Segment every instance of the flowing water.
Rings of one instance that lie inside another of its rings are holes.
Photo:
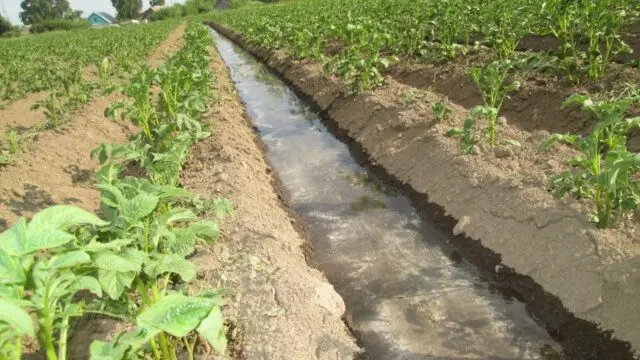
[[[503,297],[482,280],[473,267],[451,255],[454,251],[446,246],[447,235],[419,218],[408,199],[384,188],[356,162],[345,145],[337,140],[325,129],[318,116],[279,79],[244,51],[216,32],[215,39],[219,52],[229,68],[233,80],[263,141],[268,147],[267,155],[291,195],[291,208],[304,216],[309,226],[315,261],[345,301],[350,325],[358,334],[371,359],[538,359],[541,345],[553,343],[545,331],[528,316],[522,303]]]

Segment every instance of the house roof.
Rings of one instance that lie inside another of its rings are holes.
[[[93,13],[102,18],[109,23],[117,23],[117,20],[111,15],[105,12],[95,12]]]

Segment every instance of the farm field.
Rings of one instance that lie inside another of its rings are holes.
[[[577,1],[481,0],[296,0],[132,26],[50,33],[0,41],[0,359],[303,359],[508,358],[539,359],[637,360],[640,355],[640,141],[640,2],[628,0]]]
[[[453,218],[445,227],[459,236],[477,240],[500,257],[498,261],[476,258],[474,262],[487,266],[500,265],[527,276],[559,299],[574,316],[613,331],[613,337],[640,348],[631,304],[640,304],[638,270],[640,258],[640,139],[637,54],[638,4],[633,1],[494,1],[439,1],[436,6],[430,1],[323,0],[291,2],[270,6],[221,12],[212,15],[213,27],[257,56],[320,108],[340,134],[354,140],[373,162]],[[605,352],[589,357],[574,343],[575,358],[607,358]]]
[[[20,133],[19,145],[0,169],[0,329],[0,359],[170,359],[182,358],[215,359],[240,352],[245,337],[233,330],[239,320],[226,318],[234,312],[254,312],[256,332],[263,337],[260,305],[271,300],[269,294],[257,293],[246,299],[234,298],[234,292],[277,286],[281,298],[277,304],[295,312],[287,317],[287,326],[303,326],[309,329],[298,336],[319,338],[331,330],[352,354],[357,348],[338,315],[322,315],[321,304],[312,294],[338,297],[321,273],[307,266],[302,247],[306,239],[292,226],[293,218],[283,205],[265,158],[244,115],[244,109],[213,46],[210,30],[197,18],[108,30],[88,42],[92,47],[97,40],[114,46],[93,58],[109,57],[94,68],[88,59],[82,78],[60,89],[56,84],[44,91],[9,100],[0,115],[8,128],[30,121],[19,109],[33,103],[33,97],[70,99],[69,92],[86,86],[89,95],[75,107],[68,107],[56,122],[48,111],[42,116],[43,126],[33,125]],[[276,257],[283,280],[255,275],[256,258],[266,266],[270,261],[267,255]],[[119,36],[125,41],[130,32],[140,43],[137,52],[115,57]],[[24,49],[19,40],[42,45],[56,37],[52,34],[8,41],[12,49]],[[70,43],[100,30],[58,34]],[[1,139],[8,155],[12,138]],[[310,345],[301,349],[305,355],[316,351]],[[231,181],[219,175],[227,172],[236,174]],[[68,60],[79,54],[65,51]],[[264,243],[262,236],[278,241]],[[264,213],[272,216],[255,222]],[[306,293],[305,302],[295,298]],[[225,124],[223,131],[218,130],[218,122]],[[40,66],[34,57],[30,66]]]

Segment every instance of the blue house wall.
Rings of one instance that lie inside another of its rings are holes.
[[[103,18],[94,13],[93,13],[88,17],[88,21],[93,25],[108,25],[109,23]]]

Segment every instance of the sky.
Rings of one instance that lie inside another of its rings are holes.
[[[111,0],[69,0],[71,8],[75,10],[83,10],[83,16],[86,17],[95,11],[104,11],[114,16],[116,15],[116,11],[111,4]],[[0,0],[0,4],[4,4],[8,17],[12,24],[16,25],[20,25],[19,13],[21,10],[20,4],[23,0]],[[181,3],[185,0],[166,0],[166,4],[169,5],[173,3]],[[149,0],[143,0],[143,10],[149,7]],[[2,8],[0,5],[0,12]]]

